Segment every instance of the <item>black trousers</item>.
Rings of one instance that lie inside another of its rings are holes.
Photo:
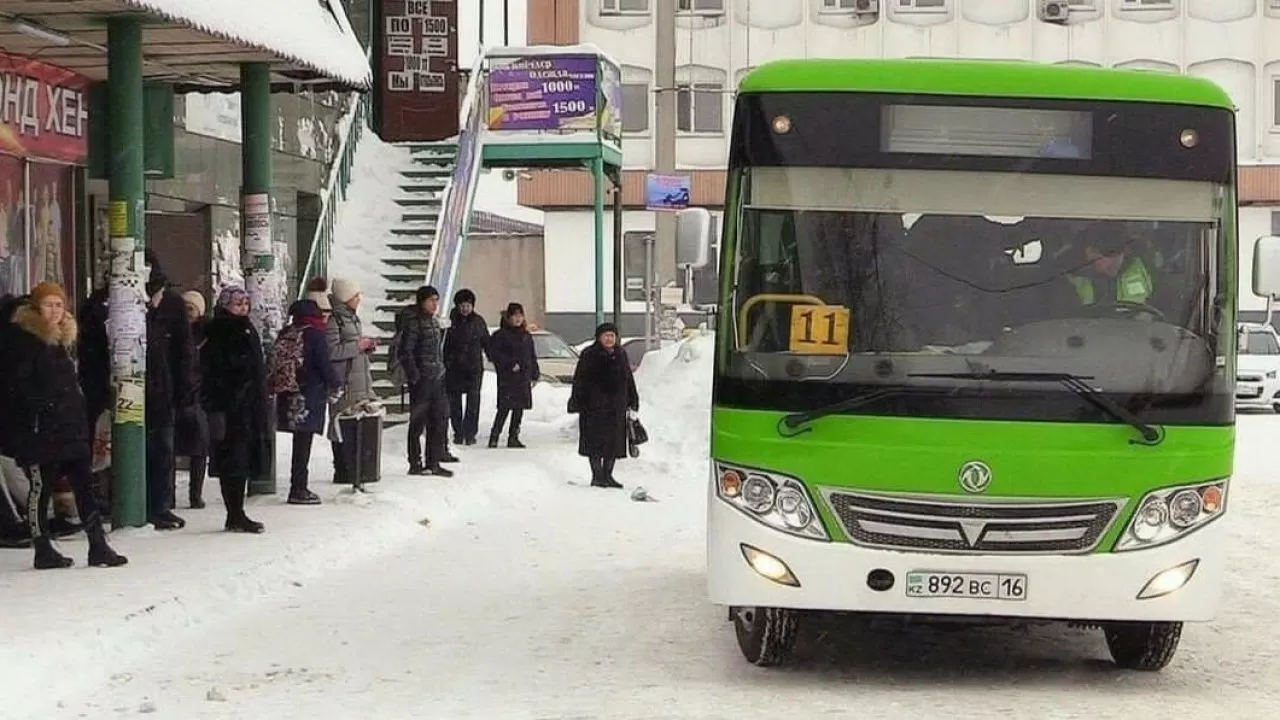
[[[510,427],[508,435],[509,438],[518,438],[520,432],[524,410],[522,409],[515,409],[499,408],[496,413],[491,432],[491,437],[496,440],[501,434],[506,423],[509,414],[510,417]]]
[[[147,509],[148,517],[152,518],[174,508],[176,477],[174,445],[174,426],[156,427],[148,426],[146,433],[146,449]]]
[[[315,435],[311,433],[300,433],[293,433],[291,458],[290,479],[291,492],[304,492],[308,490],[309,474],[309,467]]]
[[[477,389],[464,392],[449,392],[450,418],[453,432],[457,440],[473,440],[477,437],[480,411],[481,392]]]
[[[410,466],[431,468],[439,465],[445,456],[447,444],[448,402],[442,379],[434,381],[420,383],[411,390],[410,395],[411,406],[408,433],[408,461]],[[425,435],[425,454],[421,443]]]
[[[65,476],[72,489],[81,523],[86,529],[95,527],[102,522],[93,487],[91,460],[86,457],[33,467],[24,468],[30,483],[30,492],[28,496],[28,521],[33,539],[48,534],[48,510],[50,505],[54,480],[60,476]]]

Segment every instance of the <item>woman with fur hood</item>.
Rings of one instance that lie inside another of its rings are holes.
[[[75,318],[68,312],[66,292],[56,283],[44,282],[33,289],[29,302],[15,310],[13,322],[20,332],[7,333],[2,376],[8,385],[3,395],[10,401],[4,411],[9,414],[3,426],[12,434],[9,443],[19,465],[25,469],[31,483],[28,518],[31,527],[35,569],[69,568],[74,562],[57,552],[48,531],[47,510],[54,477],[64,476],[71,485],[82,524],[89,542],[88,564],[99,568],[126,565],[127,559],[110,548],[92,486],[91,445],[85,399],[79,387],[75,355],[78,328]]]

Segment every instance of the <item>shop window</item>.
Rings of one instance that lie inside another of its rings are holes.
[[[933,13],[944,12],[948,10],[948,0],[894,0],[898,12],[905,13],[919,12],[922,13]]]
[[[719,16],[725,13],[724,0],[677,0],[677,13],[684,15],[700,15]]]
[[[649,0],[599,0],[600,15],[647,15],[650,11]]]

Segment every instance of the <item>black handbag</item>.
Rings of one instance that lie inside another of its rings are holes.
[[[630,457],[635,458],[640,455],[639,446],[649,441],[648,432],[638,418],[629,418],[627,426],[628,448],[628,453]]]

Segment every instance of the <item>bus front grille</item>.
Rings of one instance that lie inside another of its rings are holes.
[[[1110,499],[1060,502],[1000,500],[983,502],[963,502],[952,496],[933,496],[854,493],[838,489],[824,489],[823,494],[852,543],[867,547],[940,553],[973,554],[1080,554],[1094,550],[1113,524],[1126,503],[1125,499]]]

